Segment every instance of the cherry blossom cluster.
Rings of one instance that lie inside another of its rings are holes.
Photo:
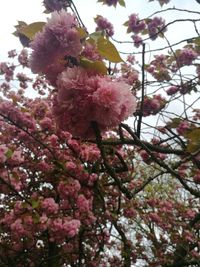
[[[55,84],[58,74],[62,72],[65,68],[67,64],[67,57],[77,58],[82,48],[78,31],[76,29],[77,23],[74,16],[68,13],[61,9],[60,13],[56,12],[52,12],[52,17],[48,21],[48,22],[44,27],[42,32],[37,33],[32,43],[31,42],[31,47],[33,50],[30,61],[31,70],[35,73],[41,74],[45,74],[48,80],[53,84]]]
[[[176,54],[176,59],[177,65],[179,68],[183,66],[191,65],[196,58],[197,58],[198,54],[193,50],[189,48],[185,48],[181,50],[178,50]]]
[[[143,116],[155,115],[161,111],[159,110],[161,110],[165,107],[166,103],[166,99],[160,95],[154,95],[154,96],[150,98],[151,97],[145,97],[143,105]]]
[[[121,82],[114,82],[108,77],[102,77],[98,75],[90,74],[82,68],[74,67],[61,73],[57,80],[58,92],[56,97],[54,100],[53,112],[57,121],[59,128],[69,131],[75,136],[87,137],[92,135],[91,121],[95,121],[98,122],[100,129],[105,130],[112,126],[117,126],[123,119],[128,117],[128,115],[133,113],[135,109],[134,98],[129,90],[129,86]]]
[[[130,33],[134,33],[134,35],[132,37],[135,46],[138,47],[143,43],[142,38],[140,34],[142,34],[143,35],[148,33],[150,39],[152,40],[156,40],[158,36],[162,36],[162,35],[166,30],[165,21],[160,17],[154,17],[151,19],[145,19],[141,20],[138,15],[134,13],[129,16],[129,20],[123,25],[127,26],[127,32]]]
[[[119,1],[120,0],[98,0],[98,2],[103,2],[103,4],[105,4],[109,6],[116,6]]]
[[[51,17],[41,32],[37,33],[31,45],[33,50],[30,61],[31,70],[35,73],[44,74],[51,83],[56,88],[57,92],[53,101],[53,111],[59,128],[69,131],[75,136],[84,138],[92,136],[91,122],[96,121],[102,131],[117,125],[122,121],[128,118],[135,111],[136,105],[135,97],[132,95],[128,84],[110,78],[96,73],[92,70],[85,70],[79,66],[79,62],[82,49],[81,39],[77,27],[77,23],[74,16],[62,10],[61,12],[53,12]],[[96,21],[99,29],[104,30],[109,34],[111,34],[112,29],[110,24],[101,17],[97,17]],[[90,58],[94,58],[96,54],[91,45],[87,45],[85,49],[84,56],[89,55]]]
[[[43,3],[43,4],[45,7],[47,12],[60,11],[61,9],[65,9],[70,6],[71,2],[70,0],[44,0]]]
[[[114,31],[113,26],[107,19],[102,16],[98,15],[95,19],[96,25],[97,23],[96,31],[102,31],[102,32],[107,34],[105,35],[112,36],[114,35]]]

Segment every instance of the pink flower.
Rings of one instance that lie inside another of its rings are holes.
[[[56,147],[58,144],[58,137],[54,134],[52,134],[49,138],[50,144],[54,147]]]
[[[26,234],[26,232],[22,223],[22,220],[20,219],[16,219],[16,221],[12,223],[10,227],[14,236],[17,238],[19,238],[19,239]]]
[[[90,145],[86,144],[88,145],[83,145],[81,146],[81,150],[80,154],[82,159],[85,161],[87,161],[94,162],[98,160],[100,156],[100,152],[98,148],[94,145]]]
[[[147,96],[144,100],[143,112],[143,116],[156,115],[160,110],[164,108],[166,104],[166,100],[160,95],[154,95],[152,98],[148,97]]]
[[[190,127],[191,127],[189,122],[185,120],[186,121],[181,121],[177,128],[176,127],[176,131],[177,131],[179,135],[183,135],[187,132],[186,131],[190,129]]]
[[[76,180],[72,180],[71,182],[65,182],[61,181],[58,186],[58,191],[60,195],[60,197],[66,199],[64,198],[72,197],[76,197],[81,188],[81,187],[80,183]]]
[[[129,16],[128,27],[128,32],[132,32],[136,34],[138,34],[138,33],[143,31],[146,27],[145,21],[141,21],[138,16],[137,14],[132,14]]]
[[[135,98],[130,91],[129,86],[123,82],[115,81],[108,77],[104,77],[90,73],[83,69],[76,67],[72,69],[68,69],[59,75],[57,82],[58,92],[54,99],[53,108],[53,113],[57,122],[58,127],[64,130],[71,132],[74,136],[86,138],[93,135],[93,130],[91,126],[91,121],[96,121],[99,125],[100,129],[104,131],[109,127],[117,126],[122,121],[128,118],[128,116],[132,115],[136,108],[136,103]]]
[[[160,216],[156,213],[152,213],[154,212],[150,213],[149,212],[149,217],[152,221],[156,223],[160,223],[161,221],[161,220]]]
[[[101,60],[101,57],[97,51],[97,48],[95,44],[91,44],[87,42],[84,45],[83,52],[82,50],[81,56],[85,57],[90,60],[95,61]]]
[[[51,130],[53,125],[52,124],[52,120],[50,118],[46,117],[44,118],[40,121],[40,125],[42,129],[43,130]]]
[[[178,67],[181,67],[185,65],[191,65],[192,63],[197,57],[198,56],[197,53],[192,50],[193,49],[184,48],[184,49],[177,52],[176,58]]]
[[[21,126],[21,127],[28,128],[32,130],[35,129],[35,121],[28,112],[21,112],[19,108],[15,106],[12,102],[7,101],[3,101],[1,102],[0,103],[0,113],[4,114],[9,120]]]
[[[132,36],[133,42],[134,42],[134,46],[137,48],[141,45],[142,45],[143,41],[141,37],[138,35],[136,34]]]
[[[55,204],[55,200],[52,198],[47,198],[43,200],[41,206],[44,211],[48,214],[54,214],[58,212],[59,205],[56,202]]]
[[[77,166],[74,162],[70,161],[65,164],[66,169],[70,172],[72,172],[76,171],[77,167]]]
[[[113,26],[107,19],[102,16],[98,15],[95,19],[96,25],[97,23],[96,31],[101,31],[105,32],[108,36],[112,36],[114,35],[114,31]]]
[[[118,2],[118,0],[105,0],[104,3],[109,6],[113,6],[112,5],[116,6]]]
[[[179,91],[179,88],[176,86],[172,86],[168,88],[166,92],[168,96],[169,95],[173,95]]]
[[[73,237],[77,234],[80,227],[80,221],[75,219],[71,219],[73,220],[65,220],[63,224],[63,233],[67,235],[69,237]]]
[[[200,184],[200,173],[196,173],[198,174],[194,175],[193,179],[196,184]]]
[[[78,26],[74,16],[62,10],[59,12],[53,12],[52,16],[44,27],[42,31],[36,34],[34,39],[31,44],[31,47],[33,50],[30,60],[30,64],[31,68],[34,73],[41,73],[46,75],[47,79],[54,84],[57,78],[57,75],[63,71],[67,63],[65,59],[68,56],[73,57],[77,57],[81,51],[81,46],[79,34],[75,27]]]
[[[77,201],[77,207],[79,208],[80,212],[88,212],[90,209],[89,201],[86,199],[84,195],[79,195]]]
[[[2,144],[1,146],[0,144],[0,163],[3,163],[7,160],[6,153],[8,149],[6,145]]]
[[[20,53],[18,57],[18,60],[20,64],[24,67],[28,67],[29,63],[28,62],[28,53],[27,49],[23,49]]]
[[[17,53],[15,49],[8,51],[8,56],[9,58],[13,58],[17,56]]]
[[[165,25],[165,21],[161,18],[159,17],[155,17],[148,23],[148,27],[149,35],[151,40],[155,40],[158,36],[159,33],[166,31]]]
[[[125,208],[124,211],[124,216],[128,218],[131,218],[136,217],[137,213],[135,209],[133,208]]]
[[[93,95],[93,101],[95,105],[94,120],[104,127],[111,127],[116,126],[122,121],[128,118],[128,116],[132,115],[136,108],[136,103],[135,98],[132,94],[129,89],[129,85],[122,82],[117,82],[110,80],[105,79],[107,78],[102,78],[99,82],[99,87]]]
[[[62,9],[65,9],[70,5],[70,1],[68,0],[44,0],[43,3],[45,7],[48,12],[58,11]]]
[[[80,221],[75,219],[70,220],[69,218],[65,218],[61,219],[62,218],[56,218],[50,222],[48,227],[50,232],[51,238],[52,241],[57,240],[55,241],[62,242],[64,241],[66,237],[71,238],[75,236],[77,234],[80,227]]]

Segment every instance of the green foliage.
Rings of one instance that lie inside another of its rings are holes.
[[[182,120],[183,119],[177,118],[172,118],[174,119],[171,119],[170,123],[169,121],[167,125],[168,127],[169,128],[177,128],[180,123]]]
[[[13,153],[14,152],[10,149],[8,149],[5,154],[5,156],[8,158],[6,159],[10,159],[12,157]]]
[[[125,1],[123,0],[118,0],[118,2],[121,6],[126,7]]]
[[[102,61],[93,61],[88,59],[84,57],[82,57],[80,61],[80,65],[84,68],[92,70],[101,74],[106,75],[107,73],[107,69],[105,65]]]
[[[89,39],[87,41],[92,44],[96,45],[97,49],[97,51],[102,57],[111,62],[116,63],[122,62],[123,60],[120,56],[120,55],[113,43],[108,40],[108,38],[104,37],[100,31],[98,31],[89,35]]]
[[[186,136],[189,140],[187,147],[187,151],[191,153],[192,153],[198,150],[199,148],[200,150],[200,128],[196,128],[192,130],[187,133]]]
[[[79,27],[75,29],[78,31],[78,32],[81,39],[83,39],[87,37],[88,35],[86,31],[84,31],[86,30],[80,27]]]
[[[114,45],[107,39],[103,37],[99,37],[97,41],[97,49],[100,55],[111,62],[118,63],[123,61],[119,54],[119,53]]]
[[[89,37],[88,41],[93,44],[97,43],[98,40],[101,36],[102,38],[102,32],[101,31],[97,31],[92,33],[89,35]]]
[[[20,29],[20,33],[24,35],[30,39],[33,39],[34,35],[38,32],[42,30],[42,29],[46,23],[44,22],[35,22],[30,24],[26,26],[25,26]]]
[[[39,202],[40,204],[39,200],[33,200],[35,199],[31,200],[32,205],[33,209],[35,209],[39,207]]]

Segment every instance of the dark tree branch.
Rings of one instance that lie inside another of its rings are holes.
[[[142,79],[141,96],[141,100],[139,114],[138,122],[137,127],[137,134],[138,138],[140,138],[141,130],[141,126],[143,114],[144,101],[145,91],[144,93],[145,89],[145,85],[144,87],[145,81],[145,44],[143,44],[142,55]]]

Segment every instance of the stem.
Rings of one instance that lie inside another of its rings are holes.
[[[56,267],[60,266],[59,263],[58,247],[57,246],[55,242],[50,242],[49,240],[49,244],[48,259],[48,263],[47,263],[48,265],[46,266],[51,267]]]
[[[144,93],[145,87],[144,83],[145,77],[145,44],[143,44],[142,55],[142,87],[141,98],[141,102],[139,114],[137,129],[137,134],[138,138],[140,138],[141,128],[142,118],[143,114],[144,98],[145,94]]]

